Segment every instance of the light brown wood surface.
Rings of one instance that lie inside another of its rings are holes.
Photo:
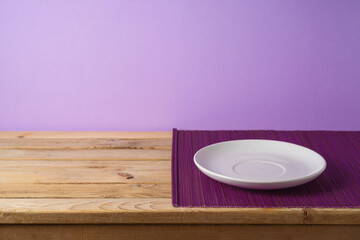
[[[322,239],[337,239],[335,232],[346,231],[350,233],[341,239],[356,239],[353,234],[359,234],[360,224],[360,209],[282,208],[176,208],[171,205],[171,132],[0,132],[0,224],[6,224],[0,226],[0,239],[43,239],[52,234],[60,239],[62,232],[66,231],[75,239],[114,239],[109,235],[102,235],[102,230],[114,234],[124,233],[123,237],[141,237],[145,234],[140,229],[147,231],[150,235],[160,231],[163,237],[173,237],[171,231],[178,231],[191,240],[196,234],[214,239],[244,239],[251,237],[269,236],[289,239],[299,239],[297,233],[306,234],[310,233]],[[71,225],[73,224],[101,224],[99,225]],[[193,235],[194,230],[201,232]],[[330,234],[320,234],[325,231]]]
[[[78,184],[92,183],[96,184],[115,183],[122,183],[126,184],[135,183],[148,183],[153,184],[164,183],[168,183],[171,176],[171,161],[81,161],[65,161],[59,160],[43,161],[4,160],[0,162],[0,184],[18,183],[53,184]]]
[[[132,160],[136,161],[153,160],[163,160],[170,161],[171,155],[171,150],[165,149],[112,149],[106,148],[108,149],[0,149],[0,160],[104,160]]]

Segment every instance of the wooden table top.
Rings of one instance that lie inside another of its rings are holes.
[[[308,224],[360,225],[360,208],[338,209],[304,208],[176,208],[171,205],[171,132],[0,132],[0,223],[11,224],[167,224],[293,224],[301,225]]]

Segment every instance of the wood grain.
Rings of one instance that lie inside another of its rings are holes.
[[[171,157],[171,149],[0,149],[0,160],[163,160],[170,161]]]
[[[360,225],[360,208],[306,208],[305,211],[305,221],[306,223],[327,224],[355,224]]]
[[[83,161],[64,161],[60,160],[46,161],[10,160],[0,161],[0,183],[96,183],[170,183],[171,181],[171,166],[170,161]]]
[[[121,229],[128,238],[142,237],[142,228],[147,233],[145,228],[149,227],[148,234],[164,233],[164,237],[175,239],[174,231],[178,231],[191,240],[193,231],[205,232],[196,237],[221,238],[229,239],[243,237],[250,238],[254,236],[263,239],[267,237],[294,239],[300,234],[302,239],[312,235],[328,239],[351,239],[352,234],[358,234],[360,222],[360,209],[282,208],[176,208],[171,206],[171,147],[171,132],[0,132],[0,224],[123,224],[109,226],[109,234],[102,239],[110,239]],[[9,235],[15,238],[30,239],[35,236],[41,239],[47,238],[45,234],[59,234],[59,238],[63,236],[60,232],[69,231],[69,238],[101,239],[101,234],[107,226],[101,225],[68,226],[60,225],[32,226],[18,225],[4,227],[0,228],[0,240]],[[165,224],[195,224],[200,228],[174,226]],[[270,224],[267,228],[257,224]],[[92,235],[86,235],[88,231],[94,231]],[[201,224],[220,224],[218,226]],[[228,231],[232,234],[227,235],[224,231]],[[235,226],[226,226],[221,224],[229,224]],[[325,231],[330,235],[321,234]],[[125,224],[137,224],[132,226]],[[345,235],[342,231],[347,231]]]
[[[53,184],[40,184],[18,183],[0,183],[0,198],[142,198],[171,197],[171,184],[114,184],[116,183],[108,184],[109,183],[101,184],[63,184],[59,183]]]
[[[65,239],[107,240],[114,239],[124,240],[133,239],[164,239],[181,240],[186,239],[191,240],[206,239],[210,240],[214,239],[219,240],[246,240],[250,239],[259,240],[277,240],[282,239],[301,240],[305,239],[328,240],[355,240],[359,239],[360,233],[360,228],[356,226],[351,226],[315,225],[311,226],[297,225],[0,225],[0,239],[5,240],[19,240],[50,239],[54,240]]]
[[[183,224],[188,223],[199,224],[203,223],[210,224],[250,224],[254,223],[271,224],[299,224],[303,223],[304,217],[303,209],[299,208],[273,208],[269,209],[255,208],[178,208],[172,207],[170,198],[155,198],[151,199],[141,198],[136,198],[126,199],[123,198],[119,199],[0,199],[0,209],[3,214],[0,217],[0,223],[50,223],[54,224],[65,223],[107,223],[138,224],[142,223],[153,224],[163,224],[167,223],[176,224]]]
[[[81,148],[90,149],[94,148],[99,149],[113,148],[120,149],[171,149],[171,144],[172,132],[0,132],[0,149],[77,149]]]
[[[0,149],[171,149],[171,139],[128,139],[106,138],[102,138],[94,139],[90,138],[80,139],[61,139],[51,138],[47,139],[29,138],[24,138],[20,139],[12,138],[8,139],[4,138],[0,138]]]
[[[299,208],[176,208],[172,207],[170,198],[132,198],[106,199],[102,198],[94,199],[0,199],[0,223],[12,224],[16,223],[29,224],[86,224],[200,224],[301,224],[356,225],[360,225],[359,209],[325,209],[327,212],[327,218],[323,217],[323,209],[313,209],[310,220],[308,216],[307,209]]]

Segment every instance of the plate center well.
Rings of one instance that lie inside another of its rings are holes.
[[[235,173],[239,175],[240,178],[251,180],[254,179],[259,179],[259,177],[263,178],[264,179],[270,179],[278,177],[282,175],[286,172],[286,168],[282,165],[276,162],[274,162],[266,160],[248,160],[250,161],[246,161],[235,164],[232,169]]]

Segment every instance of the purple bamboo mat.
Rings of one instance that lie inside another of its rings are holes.
[[[172,201],[174,206],[185,207],[322,207],[329,208],[360,207],[360,132],[322,131],[182,131],[173,129],[172,175]],[[322,155],[327,162],[327,168],[318,178],[304,185],[292,188],[277,190],[251,190],[239,188],[224,184],[211,179],[199,171],[193,162],[193,155],[200,149],[210,144],[225,141],[239,139],[260,139],[279,140],[297,144],[310,148]]]

